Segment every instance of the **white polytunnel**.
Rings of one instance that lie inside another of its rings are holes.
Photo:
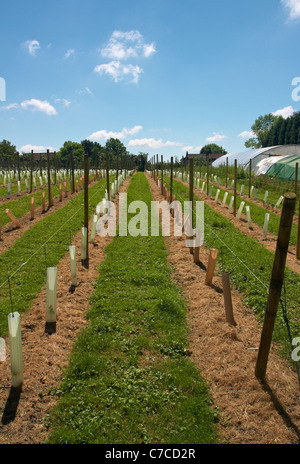
[[[224,155],[213,162],[213,167],[218,167],[222,165],[226,164],[226,158],[228,158],[228,165],[234,165],[234,161],[236,158],[238,166],[243,166],[241,167],[247,168],[249,164],[250,160],[252,160],[252,168],[255,169],[258,164],[263,160],[267,158],[273,157],[280,157],[295,155],[300,155],[300,145],[281,145],[279,146],[267,147],[255,149],[251,149],[241,152],[236,153],[232,153]]]

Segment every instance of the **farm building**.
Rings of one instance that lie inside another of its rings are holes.
[[[221,165],[226,163],[226,158],[228,158],[228,164],[233,165],[236,158],[238,166],[242,166],[246,169],[249,165],[250,160],[252,160],[252,168],[254,169],[264,160],[272,158],[272,162],[270,160],[270,164],[274,161],[272,169],[273,169],[276,159],[279,163],[284,157],[294,158],[290,161],[295,164],[298,161],[295,161],[297,157],[300,159],[300,145],[279,145],[281,146],[266,147],[257,149],[253,149],[242,152],[236,153],[231,153],[223,156],[219,158],[213,162],[213,167],[217,167]],[[289,171],[289,179],[294,174]],[[261,172],[261,174],[265,174],[269,171],[264,171],[266,172]],[[282,174],[284,172],[282,169]]]

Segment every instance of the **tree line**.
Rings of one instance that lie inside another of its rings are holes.
[[[259,116],[254,123],[251,128],[253,132],[254,136],[249,139],[245,142],[245,147],[250,148],[257,148],[281,145],[300,144],[300,112],[296,112],[287,118],[283,118],[282,116],[276,116],[271,113],[263,116]]]
[[[55,160],[57,168],[69,169],[71,166],[71,153],[73,156],[74,165],[75,169],[83,169],[84,154],[88,154],[90,167],[96,169],[105,169],[107,154],[109,159],[109,165],[111,169],[116,169],[118,163],[119,169],[131,169],[144,170],[146,166],[148,154],[140,152],[137,156],[129,153],[123,143],[119,139],[111,138],[106,141],[106,145],[102,146],[97,142],[86,139],[80,143],[71,141],[66,141],[59,151],[55,152]],[[19,162],[21,168],[30,169],[31,163],[31,153],[18,153],[15,145],[4,139],[0,144],[0,168],[17,170]],[[34,160],[34,167],[46,167],[46,156],[42,156],[38,159],[35,155]]]

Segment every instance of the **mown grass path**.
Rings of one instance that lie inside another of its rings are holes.
[[[171,280],[171,270],[167,263],[167,253],[163,238],[150,236],[124,237],[117,236],[106,250],[107,256],[100,268],[100,277],[96,284],[87,316],[90,324],[83,331],[75,344],[61,389],[61,398],[50,416],[50,443],[117,443],[122,444],[160,443],[175,444],[214,443],[217,439],[214,423],[214,414],[206,385],[201,376],[189,359],[185,303],[178,288]],[[147,180],[141,172],[132,178],[128,193],[128,204],[138,199],[144,201],[149,207],[152,198]],[[128,215],[128,221],[132,219],[134,215]]]

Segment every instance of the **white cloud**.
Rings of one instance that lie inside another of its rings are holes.
[[[20,106],[24,109],[30,109],[33,111],[40,111],[50,116],[53,115],[57,115],[57,113],[54,107],[47,101],[43,101],[36,99],[32,99],[24,101],[23,101]]]
[[[214,131],[214,135],[210,137],[207,137],[206,140],[207,142],[216,143],[214,142],[219,142],[229,137],[226,136],[215,132]]]
[[[276,111],[272,113],[275,116],[281,116],[285,119],[289,117],[290,116],[292,116],[295,112],[294,108],[292,106],[288,106],[288,107],[283,108]]]
[[[169,141],[163,142],[163,140],[161,139],[157,140],[153,138],[145,138],[141,139],[130,140],[127,147],[134,148],[139,147],[148,148],[159,149],[165,147],[178,146],[182,146],[182,143]]]
[[[17,107],[20,106],[16,103],[13,103],[9,104],[5,106],[0,108],[2,110],[7,110],[19,108]]]
[[[138,83],[140,75],[144,72],[138,65],[134,65],[130,64],[126,65],[123,64],[119,61],[113,61],[106,64],[98,65],[93,70],[101,75],[106,74],[110,76],[116,83],[125,80],[127,77],[133,83]]]
[[[53,147],[49,146],[48,147],[42,146],[40,146],[28,144],[23,146],[17,151],[24,153],[28,153],[32,151],[32,149],[35,153],[44,152],[46,152],[48,148],[49,150],[50,151],[55,151]]]
[[[256,137],[255,133],[252,131],[244,131],[242,132],[237,136],[241,138],[245,138],[245,139],[247,138]]]
[[[148,44],[144,42],[143,36],[138,30],[132,31],[134,30],[126,32],[118,31],[114,31],[108,42],[108,44],[103,48],[100,51],[103,56],[112,60],[126,60],[130,58],[144,57],[148,58],[156,52],[155,44],[153,42]]]
[[[35,56],[37,51],[41,48],[40,45],[40,43],[36,40],[29,40],[25,42],[25,47],[27,48],[28,52],[30,55]]]
[[[86,138],[89,140],[106,140],[110,138],[124,139],[125,138],[129,135],[134,135],[141,131],[143,127],[139,125],[137,125],[130,129],[126,128],[121,129],[123,130],[119,132],[118,132],[103,130],[102,130],[95,132],[88,137]]]
[[[61,103],[59,102],[64,103],[62,104],[66,107],[69,107],[71,104],[72,103],[68,100],[63,98],[61,99],[62,98],[59,98],[55,99],[56,104],[57,103]]]
[[[202,148],[202,146],[196,146],[196,147],[189,145],[191,146],[186,146],[182,147],[182,152],[189,152],[191,154],[195,154],[200,153],[200,152]]]
[[[65,59],[66,57],[66,59],[70,57],[71,55],[75,54],[75,50],[73,49],[68,49],[64,56]]]
[[[300,0],[281,0],[281,2],[285,8],[286,8],[289,14],[289,18],[292,20],[295,20],[300,18]]]
[[[94,95],[92,91],[88,88],[90,87],[84,87],[86,88],[82,90],[78,90],[75,92],[82,95],[85,94]]]

